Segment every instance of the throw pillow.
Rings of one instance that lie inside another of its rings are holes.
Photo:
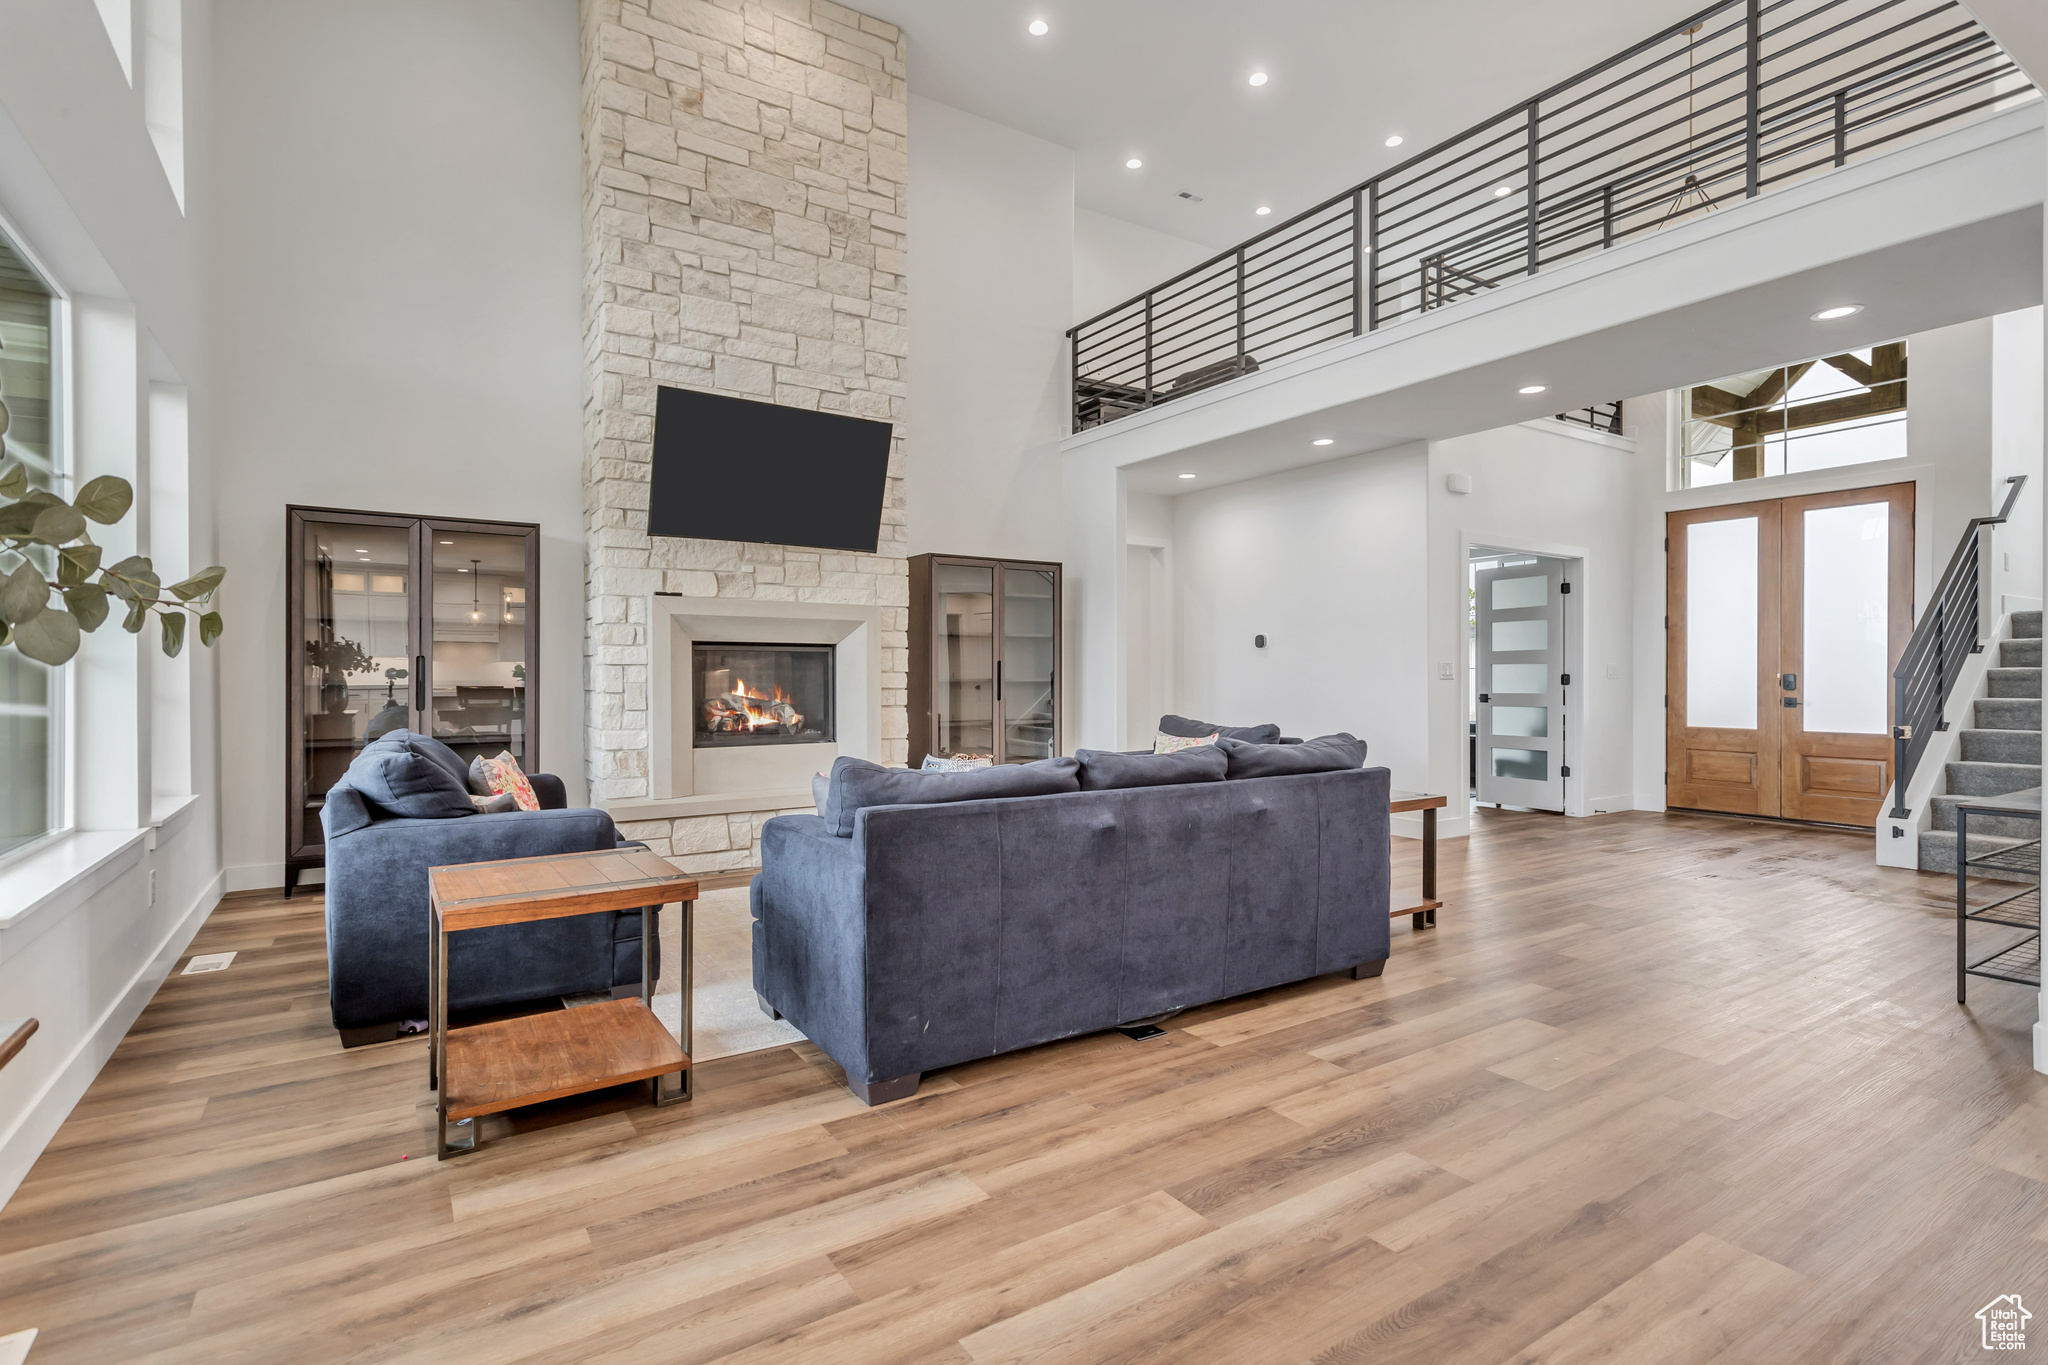
[[[1199,743],[1184,749],[1164,753],[1129,755],[1112,751],[1078,750],[1080,788],[1085,791],[1107,790],[1223,781],[1227,775],[1228,757],[1215,743]]]
[[[519,810],[534,811],[540,810],[540,804],[527,777],[519,765],[517,760],[509,751],[503,751],[493,759],[485,760],[488,764],[486,771],[492,793],[509,793],[514,796]]]
[[[353,761],[342,781],[384,814],[407,818],[447,818],[477,813],[464,784],[436,757],[421,750],[419,742],[433,742],[408,731],[394,731],[365,748]]]
[[[1001,765],[956,772],[934,772],[887,768],[859,758],[841,757],[834,761],[825,819],[835,835],[851,837],[858,810],[872,807],[944,803],[1052,794],[1079,791],[1077,759],[1062,757],[1020,765]]]
[[[1198,737],[1174,735],[1162,731],[1156,736],[1152,752],[1156,754],[1166,754],[1200,746],[1213,746],[1217,741],[1219,735],[1213,734]]]
[[[830,792],[830,777],[825,773],[821,772],[813,775],[811,783],[815,812],[819,818],[826,819]]]
[[[961,755],[945,757],[929,753],[923,760],[920,771],[956,772],[993,767],[993,755]]]
[[[1204,722],[1176,715],[1169,714],[1161,717],[1157,727],[1159,732],[1171,735],[1193,737],[1215,736],[1225,739],[1243,742],[1269,744],[1277,742],[1280,737],[1279,727],[1274,723],[1247,727],[1233,727]]]
[[[1227,739],[1218,741],[1227,758],[1229,779],[1292,775],[1361,768],[1365,763],[1367,744],[1346,733],[1341,732],[1290,745],[1244,743]]]
[[[515,795],[509,791],[486,796],[471,794],[470,799],[479,814],[508,813],[519,809]]]

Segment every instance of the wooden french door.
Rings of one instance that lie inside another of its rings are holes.
[[[1911,633],[1914,487],[1910,483],[1672,513],[1667,516],[1667,806],[1852,825],[1874,821],[1891,781],[1892,670]]]

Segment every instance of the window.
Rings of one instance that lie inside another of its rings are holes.
[[[62,702],[68,673],[23,657],[11,646],[0,647],[0,858],[66,824],[63,791]],[[26,466],[32,486],[67,493],[53,431],[52,343],[55,294],[0,234],[0,443],[8,462]],[[0,551],[0,573],[11,572],[23,562],[17,553]],[[38,567],[54,579],[47,551],[38,551]]]
[[[1726,378],[1680,390],[1682,487],[1697,487],[1904,457],[1907,453],[1907,349],[1904,340]]]

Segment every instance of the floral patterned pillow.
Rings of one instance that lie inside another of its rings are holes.
[[[1218,738],[1216,734],[1199,737],[1179,736],[1160,732],[1156,735],[1153,754],[1163,754],[1177,752],[1191,748],[1216,744]]]
[[[493,793],[510,793],[521,811],[535,811],[540,809],[540,804],[527,777],[514,756],[507,749],[494,758],[480,760],[484,767]]]

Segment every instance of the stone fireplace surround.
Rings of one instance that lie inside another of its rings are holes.
[[[900,764],[907,758],[908,577],[903,515],[907,108],[903,40],[895,27],[825,0],[580,0],[585,288],[586,765],[592,802],[687,873],[710,874],[758,867],[759,828],[768,817],[810,809],[809,774],[839,752]],[[646,512],[656,394],[663,384],[891,421],[896,428],[879,542],[875,554],[647,536]],[[835,643],[839,686],[859,685],[857,705],[841,690],[839,744],[693,752],[688,731],[690,638]]]

